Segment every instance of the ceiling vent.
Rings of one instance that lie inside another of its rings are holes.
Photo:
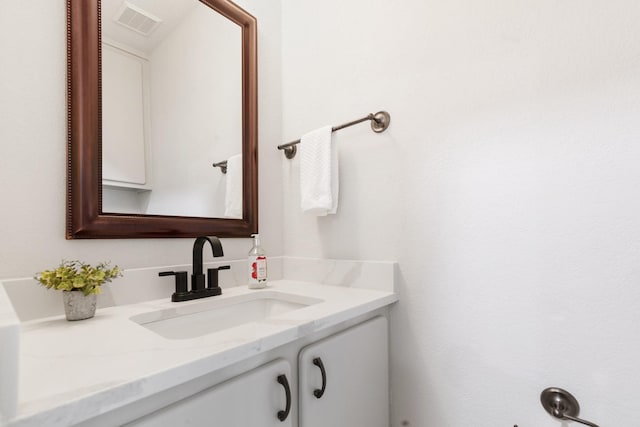
[[[129,29],[145,36],[149,36],[161,23],[161,19],[127,2],[124,2],[118,11],[114,19],[118,23],[128,28]]]

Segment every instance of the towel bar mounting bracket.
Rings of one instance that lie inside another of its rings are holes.
[[[282,150],[284,150],[285,157],[290,160],[291,159],[292,159],[296,156],[297,152],[297,148],[296,144],[291,146],[286,147]]]
[[[385,131],[388,127],[390,123],[390,114],[385,111],[378,111],[373,117],[371,121],[371,127],[374,132],[379,133]]]
[[[598,425],[586,420],[578,418],[580,407],[578,402],[572,394],[565,390],[555,387],[551,387],[544,389],[540,396],[541,403],[543,407],[549,414],[558,419],[574,421],[592,427],[598,427]]]

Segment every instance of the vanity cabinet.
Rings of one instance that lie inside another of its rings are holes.
[[[128,427],[191,426],[248,427],[265,426],[292,427],[292,415],[285,409],[292,404],[292,396],[290,391],[291,371],[291,364],[282,358],[241,375],[182,400],[172,404],[167,407],[127,424]]]
[[[193,388],[168,390],[172,397],[150,397],[153,406],[145,406],[140,402],[82,425],[82,427],[110,427],[117,425],[132,427],[176,427],[183,426],[206,427],[389,427],[388,325],[386,316],[375,316],[337,328],[332,326],[331,332],[314,337],[306,337],[242,362],[246,369],[231,368],[233,372],[225,382],[211,382],[197,391]],[[283,382],[282,376],[286,377],[287,387]]]
[[[298,358],[299,427],[352,426],[387,427],[389,423],[388,366],[388,344],[387,323],[385,318],[379,317],[303,348]]]

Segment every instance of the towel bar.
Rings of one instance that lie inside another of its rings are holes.
[[[213,167],[220,167],[222,173],[225,174],[227,173],[227,160],[223,160],[225,161],[222,161],[215,163],[212,164]]]
[[[332,127],[332,132],[334,132],[368,120],[371,120],[371,127],[374,132],[379,133],[384,131],[389,127],[390,121],[390,116],[388,112],[384,111],[380,111],[374,114],[368,114],[367,116],[338,126]],[[293,159],[297,153],[297,149],[296,145],[300,143],[300,139],[287,143],[276,146],[278,150],[284,150],[284,153],[287,159]]]

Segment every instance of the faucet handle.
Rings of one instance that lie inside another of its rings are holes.
[[[175,286],[176,290],[172,296],[172,301],[178,301],[180,296],[188,294],[188,275],[187,271],[166,271],[164,272],[160,272],[159,275],[160,277],[167,276],[175,276]]]
[[[217,288],[219,289],[218,271],[221,270],[228,270],[232,267],[229,265],[224,265],[226,266],[221,266],[214,268],[209,268],[207,271],[207,288],[210,289]]]

